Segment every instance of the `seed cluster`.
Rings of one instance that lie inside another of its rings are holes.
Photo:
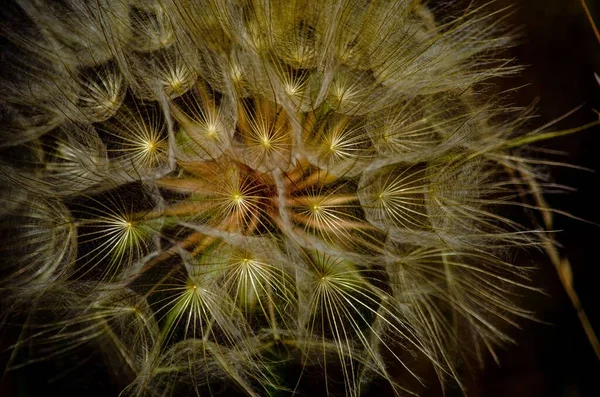
[[[511,290],[527,287],[524,270],[502,259],[508,247],[536,242],[503,208],[519,206],[515,193],[522,183],[516,178],[524,166],[511,148],[519,146],[518,121],[506,121],[507,110],[482,101],[483,81],[515,72],[494,54],[508,42],[498,37],[501,19],[478,8],[437,24],[431,11],[417,1],[321,0],[176,0],[14,1],[0,25],[8,65],[0,83],[3,90],[0,177],[8,183],[2,195],[2,287],[10,310],[28,315],[16,351],[28,346],[25,363],[91,347],[105,351],[107,367],[117,368],[130,395],[240,394],[254,396],[308,393],[317,377],[321,394],[357,396],[384,381],[397,394],[408,392],[401,375],[420,376],[415,360],[427,360],[442,382],[451,377],[461,386],[458,368],[473,353],[507,340],[502,327],[530,314],[510,303]]]

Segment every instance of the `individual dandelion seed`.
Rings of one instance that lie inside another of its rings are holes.
[[[362,115],[372,113],[372,109],[380,108],[384,102],[390,101],[386,94],[390,93],[382,87],[377,85],[371,71],[363,71],[349,68],[341,65],[338,70],[335,70],[330,87],[326,103],[339,113],[354,115]],[[392,100],[397,100],[397,98],[393,98]]]
[[[169,168],[168,138],[165,121],[162,114],[157,107],[137,103],[130,107],[121,107],[119,112],[112,118],[101,124],[98,128],[99,133],[104,135],[112,173],[115,179],[134,181],[140,177],[151,177],[168,172]]]
[[[307,111],[315,104],[310,100],[310,96],[315,94],[310,90],[314,89],[314,75],[310,74],[310,69],[296,69],[287,64],[276,59],[271,59],[269,76],[276,76],[273,82],[273,86],[277,87],[278,101],[292,110],[297,110]]]
[[[45,144],[52,147],[46,149],[48,156],[45,160],[45,167],[43,175],[38,182],[47,183],[56,194],[61,195],[84,191],[89,188],[103,181],[107,172],[108,162],[105,145],[98,136],[95,130],[88,126],[84,127],[76,124],[64,124],[54,133],[51,140]]]
[[[237,310],[233,301],[229,296],[217,283],[211,271],[204,273],[204,269],[200,270],[192,268],[190,274],[174,275],[171,282],[166,282],[158,286],[155,290],[158,307],[155,312],[162,314],[164,338],[166,340],[196,338],[208,341],[214,341],[227,346],[235,346],[236,341],[241,340],[241,336],[244,331],[244,326],[242,318]]]
[[[189,93],[170,104],[170,111],[179,124],[179,130],[175,135],[178,144],[174,150],[176,158],[181,161],[209,160],[218,158],[231,147],[237,116],[234,104],[225,96],[220,96],[199,80],[192,88]]]
[[[417,97],[395,105],[392,111],[386,109],[382,111],[369,113],[366,128],[369,135],[372,140],[378,155],[391,158],[399,156],[406,160],[414,158],[415,160],[424,159],[434,154],[436,150],[440,150],[443,139],[438,134],[433,124],[428,118],[427,110],[429,105]],[[431,107],[437,108],[434,103]]]
[[[126,370],[136,373],[140,371],[143,364],[147,362],[159,337],[158,328],[156,322],[145,298],[126,288],[116,288],[112,291],[110,287],[96,296],[91,296],[95,301],[82,311],[82,317],[88,316],[99,322],[103,322],[101,330],[101,337],[98,343],[105,343],[111,347],[105,351],[110,361],[114,357]]]
[[[178,97],[188,91],[195,81],[197,76],[195,70],[198,67],[191,63],[194,61],[184,58],[184,54],[188,54],[194,50],[180,47],[186,43],[181,43],[167,48],[162,48],[150,53],[139,53],[135,52],[129,56],[129,62],[131,69],[130,85],[138,97],[147,100],[154,100],[161,99],[162,94],[170,98]]]
[[[281,255],[270,240],[262,238],[247,238],[233,244],[221,241],[212,249],[201,253],[194,271],[201,271],[219,280],[253,327],[267,322],[275,335],[281,329],[288,329],[289,325],[284,324],[291,319],[290,314],[296,310],[296,304],[293,268],[287,259]]]
[[[324,52],[321,51],[323,38],[319,36],[319,32],[316,30],[314,25],[319,18],[318,12],[323,12],[309,2],[299,2],[291,6],[297,9],[292,12],[288,9],[281,7],[274,8],[279,14],[274,24],[271,20],[264,21],[270,26],[270,32],[269,42],[273,52],[287,64],[297,69],[307,69],[317,66]],[[267,16],[265,11],[264,17],[270,19],[272,16]],[[257,16],[259,21],[264,15]]]
[[[319,167],[337,176],[345,175],[352,176],[361,170],[361,164],[367,163],[373,156],[373,145],[364,127],[364,121],[360,118],[335,113],[322,108],[318,111],[307,114],[303,130],[303,142],[312,161],[317,163]]]
[[[151,1],[146,2],[141,2],[131,8],[130,15],[132,30],[132,35],[129,45],[132,50],[142,52],[151,52],[168,47],[175,42],[175,30],[169,17],[168,12],[169,9],[159,2]]]
[[[233,48],[230,54],[226,58],[224,67],[216,66],[222,72],[217,76],[210,75],[205,77],[213,87],[219,87],[221,92],[228,89],[228,84],[232,85],[233,90],[238,97],[246,97],[250,96],[250,90],[257,90],[267,81],[265,76],[259,70],[256,66],[257,59],[256,54],[244,50],[240,48]],[[247,80],[249,76],[252,76],[252,81]],[[214,68],[209,68],[210,72]]]
[[[359,191],[361,202],[366,209],[366,216],[369,221],[383,229],[393,227],[411,230],[426,229],[430,227],[425,202],[425,195],[428,190],[429,181],[427,177],[425,164],[405,166],[399,164],[377,169],[377,175],[364,174]]]
[[[509,340],[505,329],[532,315],[511,305],[510,296],[529,289],[525,270],[507,259],[517,247],[541,244],[534,231],[518,223],[506,209],[519,210],[523,185],[519,172],[536,177],[521,161],[520,147],[534,136],[519,137],[520,122],[480,91],[479,83],[517,71],[494,53],[507,42],[499,15],[471,7],[461,16],[441,22],[420,1],[374,1],[150,0],[134,3],[124,0],[105,0],[89,5],[81,0],[38,1],[16,1],[16,13],[37,27],[20,33],[1,29],[20,64],[36,59],[14,85],[2,78],[0,87],[10,87],[0,115],[9,127],[2,144],[0,181],[12,183],[1,195],[9,260],[8,275],[9,316],[49,319],[47,327],[32,327],[24,320],[25,340],[36,340],[42,358],[70,361],[57,355],[83,347],[102,351],[102,367],[117,374],[119,393],[141,396],[188,395],[363,395],[384,384],[393,395],[419,394],[418,383],[465,388],[461,380],[472,362]],[[25,311],[15,303],[29,298],[33,285],[40,305]],[[54,22],[56,9],[67,14]],[[30,41],[38,45],[32,49],[22,48]],[[57,301],[57,310],[43,309]],[[48,62],[43,74],[34,73]]]
[[[152,194],[141,186],[129,185],[125,190],[101,192],[91,196],[83,195],[72,201],[72,212],[75,218],[78,229],[78,253],[72,278],[84,280],[117,280],[119,276],[125,274],[147,255],[151,253],[155,245],[153,237],[159,230],[162,219],[145,219],[144,214],[150,211],[157,205]]]
[[[523,227],[516,222],[506,218],[499,214],[497,208],[506,205],[508,199],[515,196],[505,186],[513,184],[505,180],[500,169],[492,166],[488,168],[486,163],[482,160],[473,160],[456,163],[450,162],[439,168],[440,164],[431,164],[429,177],[430,181],[426,198],[427,214],[433,227],[440,236],[451,236],[455,233],[467,244],[477,245],[491,237],[491,241],[486,242],[486,246],[500,245],[508,239],[512,239],[521,244],[527,244],[533,242],[528,235],[518,236]],[[456,233],[459,229],[463,232]]]
[[[238,116],[239,135],[233,137],[239,144],[235,145],[239,151],[239,156],[244,159],[244,162],[254,169],[261,171],[269,171],[275,169],[288,169],[291,162],[291,151],[293,140],[293,132],[287,115],[281,107],[272,104],[268,101],[255,101],[251,103],[243,103]]]
[[[364,219],[363,210],[359,204],[359,197],[354,191],[355,185],[346,183],[323,187],[318,184],[309,187],[300,194],[292,196],[288,204],[289,216],[294,228],[295,235],[316,237],[316,241],[323,242],[332,247],[358,253],[377,252],[381,249],[381,233]]]
[[[70,212],[61,201],[52,198],[46,199],[39,197],[34,200],[30,200],[17,206],[2,217],[2,238],[3,244],[0,250],[4,259],[2,269],[3,276],[2,281],[4,288],[16,288],[20,286],[26,286],[32,288],[40,287],[44,288],[54,280],[64,277],[71,266],[76,254],[77,231]]]
[[[106,120],[114,115],[123,101],[125,93],[125,85],[124,78],[113,61],[108,63],[84,70],[79,77],[81,89],[78,98],[76,106],[81,113],[73,117],[84,122],[98,122]]]

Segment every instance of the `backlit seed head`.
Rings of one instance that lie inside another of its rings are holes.
[[[10,62],[0,80],[0,119],[6,132],[0,140],[0,182],[8,185],[0,198],[2,294],[7,293],[6,312],[40,322],[24,324],[27,344],[36,345],[26,363],[71,353],[75,362],[90,346],[105,353],[106,366],[123,378],[123,392],[135,396],[207,394],[263,396],[291,392],[303,395],[319,384],[321,394],[357,396],[385,382],[398,396],[410,390],[401,375],[420,378],[423,365],[413,365],[415,358],[428,361],[442,383],[452,378],[458,385],[472,354],[506,341],[505,326],[532,315],[510,304],[510,291],[528,288],[525,272],[504,256],[518,245],[538,245],[537,237],[500,208],[521,207],[519,171],[534,176],[519,156],[519,121],[510,121],[506,110],[478,97],[478,83],[517,71],[493,54],[508,43],[497,15],[475,8],[441,25],[420,1],[147,0],[143,1],[15,0],[8,13],[27,28],[17,33],[16,22],[0,24]],[[34,295],[34,308],[23,306]]]
[[[77,231],[69,211],[59,200],[38,198],[36,200],[25,202],[7,214],[3,214],[3,224],[1,230],[3,244],[0,251],[5,259],[2,266],[3,277],[2,284],[4,288],[13,288],[24,286],[32,288],[43,287],[64,275],[72,265],[76,254]]]

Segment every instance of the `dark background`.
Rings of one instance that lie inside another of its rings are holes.
[[[511,96],[516,105],[526,106],[537,100],[535,107],[538,117],[528,124],[533,128],[542,125],[580,106],[580,110],[553,126],[551,130],[569,129],[600,119],[594,110],[600,110],[600,85],[595,81],[594,72],[600,73],[600,42],[596,39],[579,0],[498,0],[489,6],[496,9],[512,5],[509,23],[520,29],[519,44],[508,51],[518,63],[527,66],[518,76],[500,82],[500,86],[505,88],[527,85]],[[499,355],[500,368],[490,360],[483,373],[470,383],[470,396],[521,396],[525,397],[546,396],[567,397],[600,396],[600,363],[586,337],[577,315],[564,291],[550,262],[540,261],[534,282],[545,290],[548,295],[533,297],[533,304],[539,319],[547,323],[522,322],[523,330],[512,333],[519,345],[506,347]],[[550,169],[554,181],[573,187],[578,190],[565,195],[549,195],[547,199],[550,205],[600,225],[600,127],[596,126],[586,131],[538,144],[542,148],[562,151],[565,155],[555,155],[551,159],[597,170],[593,172],[564,168]],[[569,259],[573,269],[575,288],[596,332],[600,334],[600,260],[597,255],[600,244],[600,227],[556,214],[555,219],[556,238],[562,246],[561,254]],[[600,28],[600,0],[586,0],[593,16]]]

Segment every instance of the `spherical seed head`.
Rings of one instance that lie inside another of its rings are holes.
[[[120,0],[105,0],[97,8],[65,0],[65,7],[77,9],[35,40],[69,44],[69,70],[30,79],[42,86],[76,75],[77,84],[67,84],[55,101],[68,119],[46,129],[25,125],[23,136],[6,143],[33,160],[24,162],[8,155],[2,162],[18,168],[17,185],[38,207],[19,199],[11,206],[8,227],[28,249],[11,251],[7,268],[15,285],[43,285],[38,304],[48,304],[65,285],[85,285],[88,296],[68,295],[76,303],[70,314],[96,309],[90,328],[73,321],[77,340],[93,340],[117,329],[110,343],[119,353],[115,360],[128,367],[128,392],[137,395],[211,392],[219,387],[258,396],[278,390],[304,390],[310,367],[322,366],[324,394],[358,395],[365,383],[385,381],[399,394],[404,388],[395,367],[419,378],[407,357],[428,359],[442,381],[449,375],[458,379],[460,360],[470,354],[455,330],[469,329],[478,347],[505,341],[502,323],[527,314],[514,308],[502,288],[522,287],[520,268],[501,260],[501,248],[534,242],[520,226],[496,211],[498,206],[512,204],[514,189],[503,169],[515,165],[504,144],[514,131],[494,125],[495,112],[475,101],[475,86],[486,79],[511,72],[489,55],[504,39],[492,40],[497,31],[482,9],[438,27],[431,13],[418,2],[273,1],[161,0],[133,4]],[[126,289],[127,317],[133,323],[130,336],[110,299]],[[52,18],[42,0],[24,8],[48,26]],[[280,376],[283,363],[299,361],[298,378]],[[60,334],[65,320],[58,318],[39,335]],[[64,49],[59,45],[37,55],[55,61]],[[31,103],[31,97],[15,95],[13,107]],[[43,101],[35,110],[44,113],[53,102]],[[104,40],[93,32],[107,29]],[[113,2],[119,7],[102,11]]]

